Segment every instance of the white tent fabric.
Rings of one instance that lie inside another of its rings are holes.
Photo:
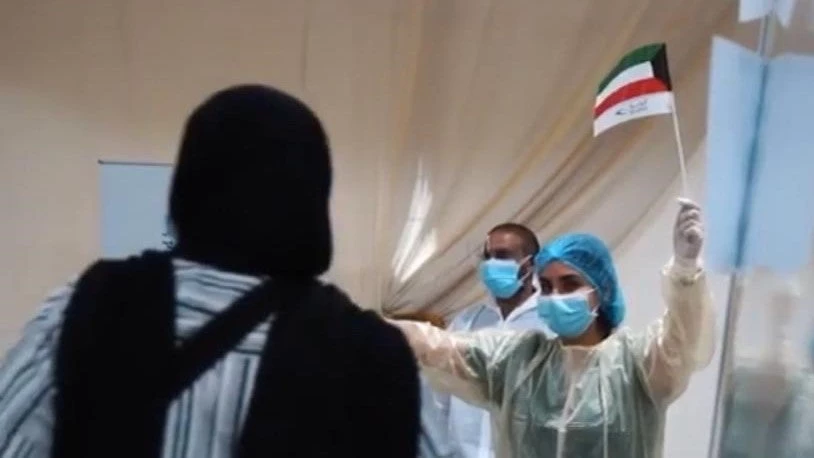
[[[336,176],[333,210],[337,251],[331,277],[362,306],[402,313],[424,309],[448,316],[484,295],[473,275],[475,256],[489,227],[508,219],[528,224],[544,239],[570,229],[596,232],[612,245],[630,308],[627,325],[639,329],[661,313],[657,271],[669,255],[678,167],[670,119],[658,117],[621,126],[594,140],[591,135],[591,113],[596,85],[622,54],[636,46],[655,41],[666,41],[690,167],[691,197],[703,201],[703,144],[709,43],[713,34],[725,34],[754,44],[756,27],[735,24],[738,2],[723,0],[639,0],[546,2],[531,0],[194,0],[167,2],[158,0],[82,1],[33,0],[0,2],[0,213],[0,351],[14,339],[47,290],[67,280],[99,253],[99,229],[97,159],[171,162],[185,115],[209,93],[230,84],[260,81],[299,95],[318,111],[331,135]],[[714,364],[698,376],[670,411],[665,448],[667,458],[706,456],[718,368]],[[756,313],[744,320],[740,336],[744,348],[765,337],[765,315]],[[811,52],[813,41],[792,31],[778,39],[780,47]],[[711,278],[721,321],[726,297],[726,278]],[[756,283],[746,307],[765,312],[765,292]],[[801,319],[795,338],[802,347],[810,319]],[[802,283],[814,284],[814,267]]]
[[[531,0],[272,0],[237,2],[206,0],[179,2],[141,0],[65,2],[37,0],[0,3],[0,180],[9,191],[0,197],[4,223],[0,229],[0,252],[4,253],[0,297],[8,307],[1,332],[16,328],[47,289],[67,279],[98,253],[97,159],[172,161],[184,115],[207,94],[228,84],[257,81],[275,85],[304,98],[321,115],[331,135],[337,177],[333,207],[337,252],[331,276],[363,306],[390,311],[428,308],[447,315],[475,300],[482,292],[474,280],[472,257],[490,227],[507,219],[526,223],[546,238],[568,229],[592,230],[614,245],[622,241],[678,171],[670,119],[663,117],[623,125],[595,140],[591,135],[591,111],[596,85],[621,55],[635,46],[654,41],[667,41],[686,147],[692,153],[703,133],[708,51],[711,34],[733,27],[737,4],[724,0],[577,2],[543,2]]]

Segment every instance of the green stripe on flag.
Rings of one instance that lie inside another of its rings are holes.
[[[641,63],[650,61],[657,57],[661,53],[665,61],[664,69],[666,69],[666,52],[664,43],[655,43],[640,47],[625,55],[609,74],[600,82],[597,93],[601,93],[608,84],[621,72],[630,67]],[[670,87],[668,76],[667,86]],[[658,67],[656,64],[654,67]]]
[[[651,62],[654,70],[654,76],[662,81],[666,86],[668,91],[672,91],[672,84],[669,69],[666,46],[663,45]]]

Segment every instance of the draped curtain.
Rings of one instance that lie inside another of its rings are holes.
[[[483,295],[472,273],[488,228],[507,220],[528,224],[543,240],[568,229],[593,231],[614,245],[624,238],[676,175],[678,164],[669,116],[625,124],[594,140],[590,132],[596,85],[626,51],[649,42],[666,40],[687,153],[693,154],[703,134],[708,52],[711,35],[733,21],[737,4],[728,0],[637,0],[544,2],[537,0],[193,0],[168,2],[158,0],[82,1],[33,0],[0,3],[0,134],[0,178],[16,193],[0,202],[9,219],[3,230],[0,249],[21,264],[46,268],[62,252],[61,263],[77,269],[97,253],[98,193],[94,177],[97,158],[172,161],[185,115],[206,95],[229,84],[260,81],[290,91],[314,106],[330,133],[336,178],[332,209],[336,243],[335,264],[328,277],[347,290],[360,305],[392,313],[425,310],[447,316]],[[63,268],[37,279],[8,277],[13,301],[37,297],[63,275]],[[59,234],[27,228],[42,218],[64,222]],[[24,249],[13,241],[31,235]]]
[[[335,202],[339,261],[331,275],[365,304],[391,311],[431,310],[448,316],[484,295],[473,274],[487,230],[507,219],[527,224],[544,239],[566,230],[586,230],[599,234],[613,246],[623,239],[677,175],[678,165],[673,129],[669,116],[628,124],[593,140],[591,133],[591,111],[597,83],[624,52],[646,42],[667,41],[687,155],[694,154],[704,130],[708,50],[712,33],[733,22],[734,4],[722,1],[656,2],[534,2],[451,1],[439,2],[393,2],[403,23],[390,28],[392,41],[368,41],[347,47],[342,63],[377,54],[393,63],[394,74],[355,76],[345,104],[355,106],[378,87],[377,104],[340,121],[356,125],[337,133],[358,139],[353,148],[338,150],[338,157],[361,157],[341,163],[340,180],[349,176]],[[336,105],[323,102],[317,91],[306,83],[305,94],[330,118]],[[364,16],[347,10],[348,22],[363,24]],[[314,72],[314,78],[335,79],[338,72]],[[392,116],[384,116],[382,108],[389,105]],[[394,132],[388,139],[378,134]]]

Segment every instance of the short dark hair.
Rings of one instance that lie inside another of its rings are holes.
[[[604,312],[602,307],[597,307],[597,322],[602,332],[604,337],[607,338],[615,329],[608,317],[606,312]]]
[[[525,254],[529,256],[535,256],[540,250],[540,246],[536,235],[530,228],[518,223],[506,222],[493,227],[486,235],[491,235],[497,232],[506,232],[514,234],[521,238],[523,242],[523,249]],[[487,255],[485,245],[484,247],[484,255]]]

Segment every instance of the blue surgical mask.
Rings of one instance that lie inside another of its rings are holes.
[[[491,294],[496,298],[501,299],[507,299],[512,297],[521,289],[524,278],[520,278],[520,271],[521,265],[517,261],[501,259],[489,259],[482,262],[480,265],[479,271],[482,281]]]
[[[538,299],[538,314],[546,323],[551,330],[559,336],[568,338],[577,337],[585,332],[597,316],[596,312],[592,310],[588,301],[590,291],[580,291],[565,295],[541,295]]]

